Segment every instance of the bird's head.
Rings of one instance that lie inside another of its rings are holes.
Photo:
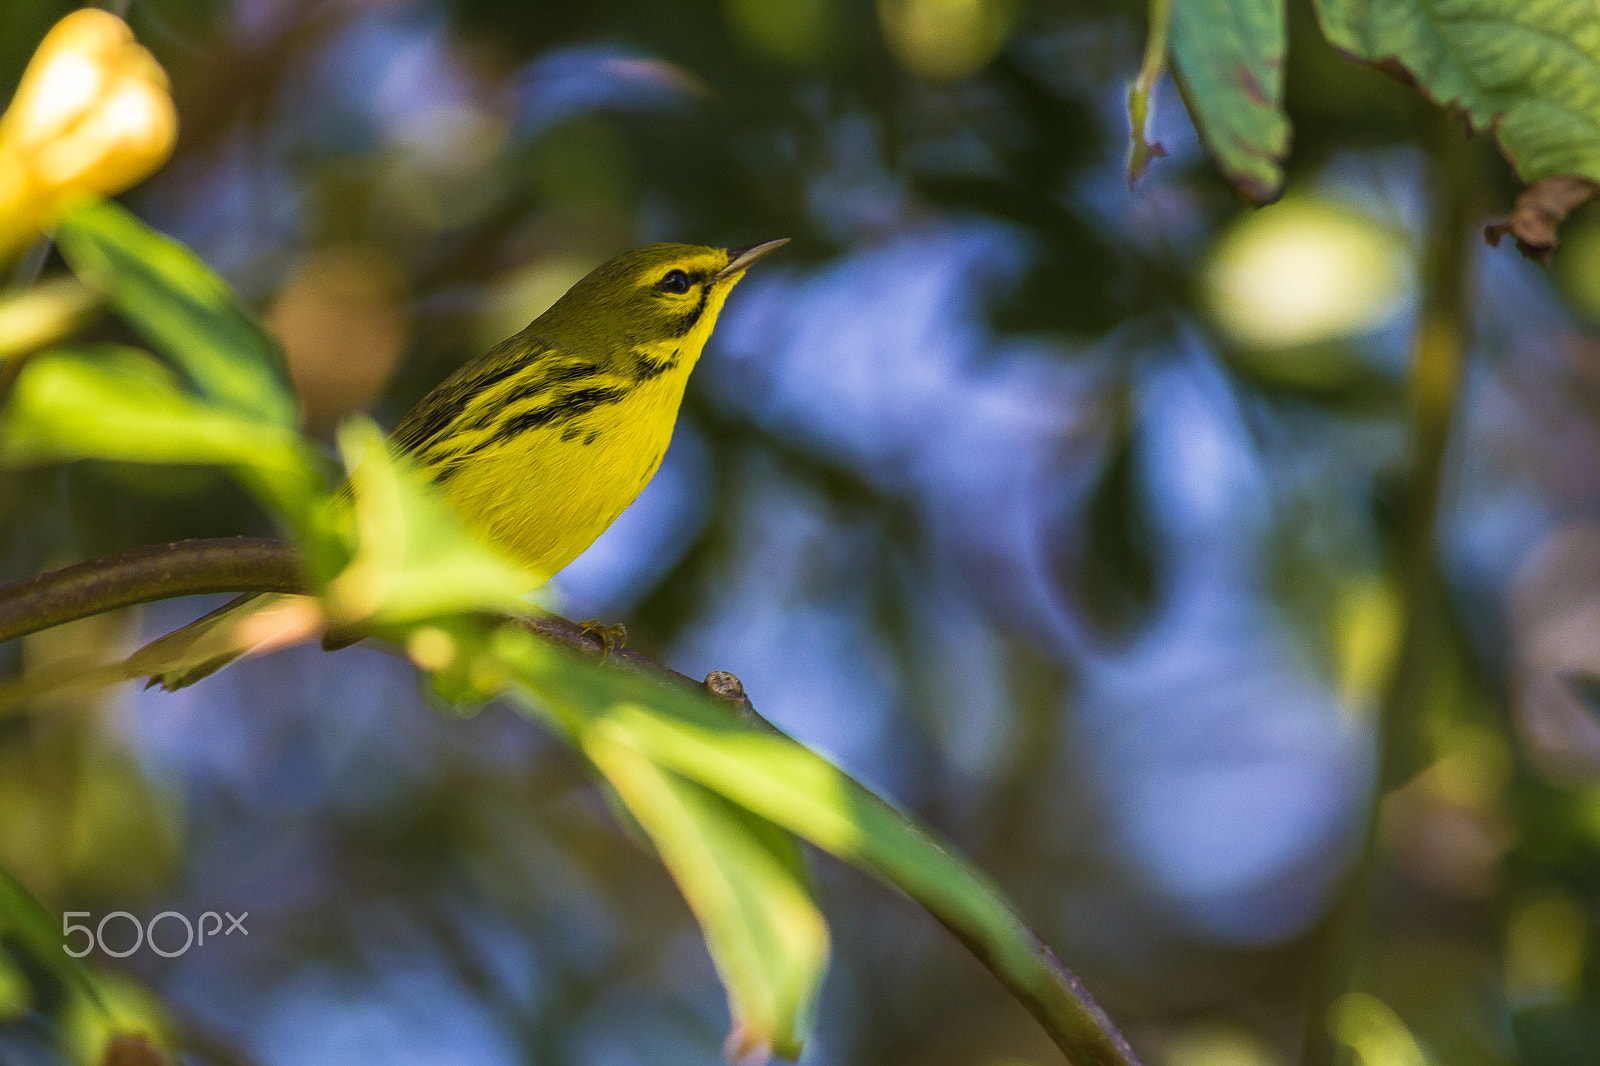
[[[749,266],[788,242],[786,238],[742,248],[727,249],[671,243],[652,244],[620,255],[597,268],[577,283],[531,327],[540,337],[563,347],[630,358],[644,366],[693,365],[710,334],[727,295]]]

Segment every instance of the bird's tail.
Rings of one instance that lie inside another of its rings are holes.
[[[322,628],[323,618],[314,598],[278,593],[249,593],[235,599],[191,623],[142,647],[126,661],[127,677],[148,677],[150,686],[158,685],[170,691],[185,687],[211,675],[244,655],[267,651],[314,636]]]

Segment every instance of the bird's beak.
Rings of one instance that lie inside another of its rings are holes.
[[[728,249],[729,264],[716,274],[716,280],[720,281],[730,279],[741,273],[753,264],[787,243],[789,238],[782,238],[736,249]]]

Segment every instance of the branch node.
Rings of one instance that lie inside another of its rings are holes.
[[[719,670],[709,672],[704,681],[704,688],[712,695],[733,705],[742,716],[748,717],[753,714],[753,705],[738,677],[730,672]]]

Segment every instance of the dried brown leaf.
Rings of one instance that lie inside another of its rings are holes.
[[[1559,227],[1569,213],[1595,196],[1600,189],[1593,181],[1570,175],[1559,175],[1542,179],[1525,188],[1518,196],[1509,215],[1486,226],[1484,232],[1486,240],[1493,246],[1498,246],[1500,239],[1508,234],[1515,238],[1519,249],[1524,255],[1544,263],[1549,262],[1557,245]]]

